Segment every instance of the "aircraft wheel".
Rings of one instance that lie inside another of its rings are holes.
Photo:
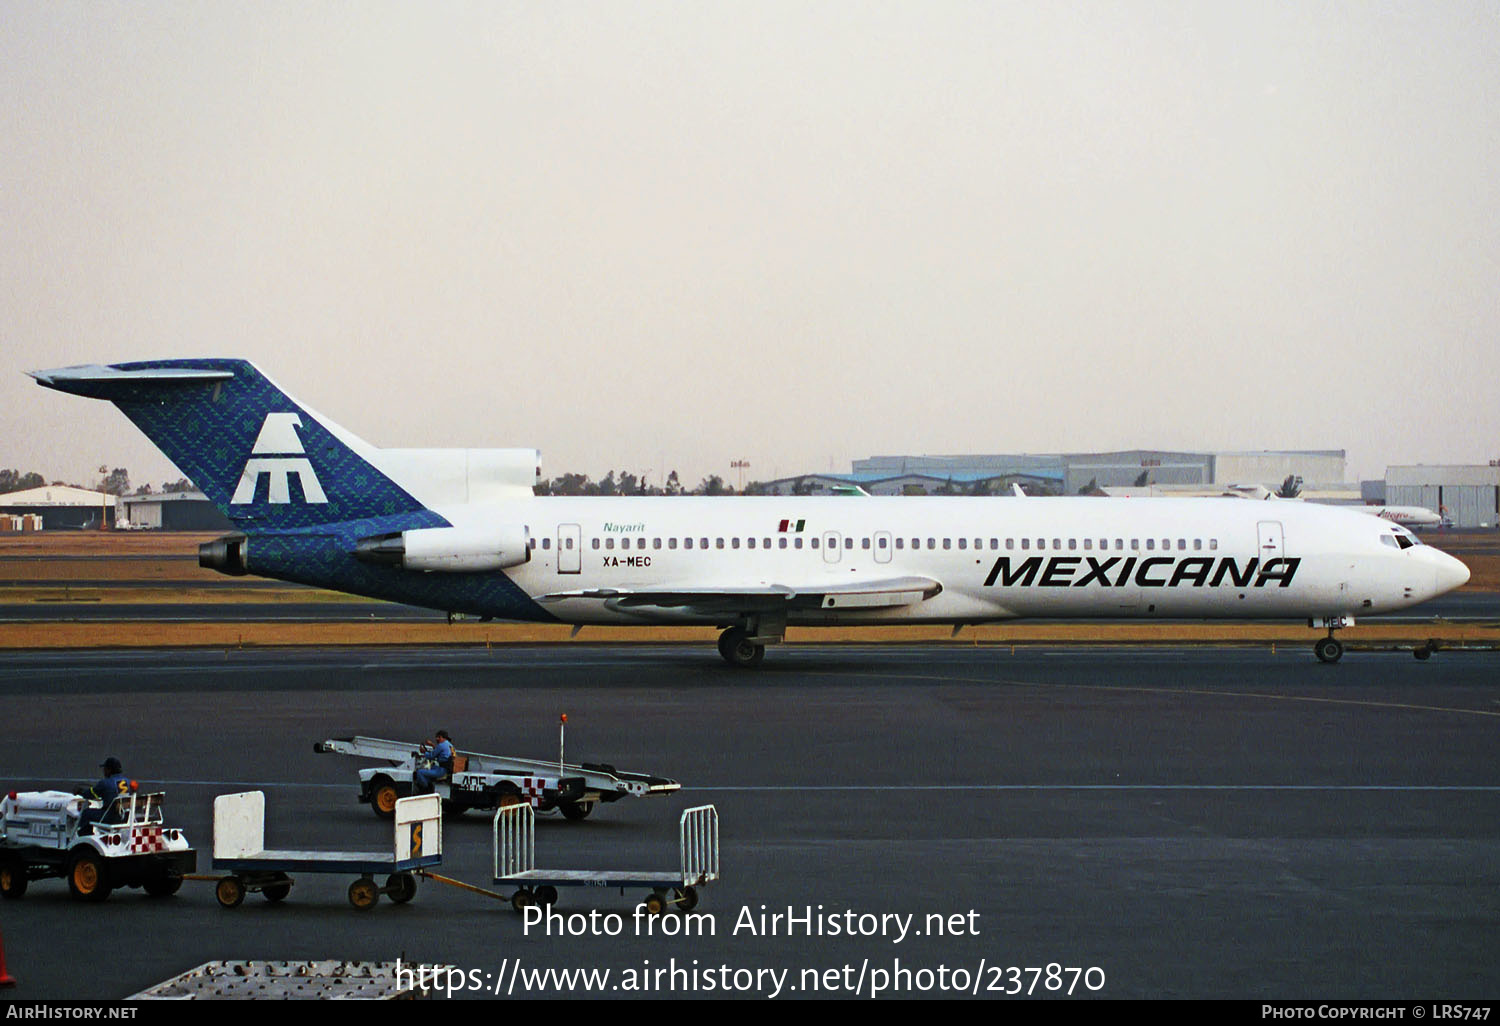
[[[91,901],[102,901],[108,898],[112,888],[107,881],[102,860],[94,851],[85,849],[75,854],[70,861],[68,869],[68,879],[70,890],[75,898]]]
[[[732,665],[744,668],[753,668],[759,665],[763,659],[765,652],[764,646],[752,643],[746,630],[740,627],[733,627],[724,631],[718,641],[718,648],[722,657]]]
[[[352,883],[348,890],[348,900],[354,908],[363,911],[373,908],[378,902],[380,891],[372,878],[360,878]]]
[[[215,889],[215,896],[223,908],[234,908],[242,904],[245,894],[245,887],[242,880],[236,876],[227,876],[219,880]]]
[[[1341,643],[1331,636],[1320,639],[1315,643],[1314,650],[1316,656],[1322,663],[1338,663],[1343,653],[1343,647]]]
[[[370,806],[378,818],[387,819],[393,818],[395,811],[395,805],[400,796],[395,784],[389,778],[381,777],[372,781]]]

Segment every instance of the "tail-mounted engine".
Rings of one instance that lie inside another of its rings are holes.
[[[415,571],[469,573],[499,570],[522,564],[530,560],[529,528],[523,526],[459,527],[425,528],[374,536],[358,541],[354,553],[355,557],[364,562]]]
[[[201,544],[199,548],[199,566],[233,576],[242,576],[248,573],[246,560],[248,545],[248,537],[236,534],[223,537],[214,541]]]

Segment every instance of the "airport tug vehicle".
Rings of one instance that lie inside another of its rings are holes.
[[[524,803],[541,812],[559,811],[568,820],[584,820],[598,804],[676,792],[681,786],[677,781],[648,774],[621,771],[608,764],[567,764],[562,753],[566,716],[561,717],[558,760],[547,761],[456,750],[451,773],[433,785],[446,813],[461,813],[471,809],[489,810]],[[377,816],[390,819],[398,799],[413,792],[414,771],[429,761],[417,744],[370,737],[356,736],[323,740],[314,744],[314,752],[346,755],[386,763],[360,770],[360,802],[369,804]]]
[[[442,815],[439,797],[431,794],[398,799],[393,810],[394,840],[390,851],[341,851],[294,849],[268,849],[264,848],[265,792],[256,791],[218,796],[214,803],[214,828],[213,869],[229,871],[216,882],[216,898],[225,909],[240,906],[247,892],[258,890],[268,902],[279,902],[287,897],[294,883],[291,872],[360,874],[347,891],[349,903],[358,910],[372,909],[383,893],[399,904],[409,901],[417,894],[416,872],[442,862]],[[387,875],[383,886],[376,881],[376,875]]]
[[[196,854],[181,829],[166,826],[163,816],[164,793],[127,793],[116,796],[107,806],[68,792],[52,790],[33,792],[10,792],[0,800],[0,892],[6,899],[20,899],[33,879],[64,878],[75,899],[103,902],[118,887],[138,887],[154,898],[176,894],[185,876],[196,869]],[[85,809],[100,810],[100,817],[91,824],[82,822]]]

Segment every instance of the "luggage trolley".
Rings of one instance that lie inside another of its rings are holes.
[[[557,901],[559,887],[586,887],[619,888],[623,895],[626,888],[649,888],[651,893],[642,904],[654,916],[674,906],[684,912],[697,907],[698,889],[720,878],[718,813],[713,805],[698,806],[683,811],[679,825],[680,871],[674,872],[536,869],[535,860],[534,810],[528,804],[499,808],[494,818],[494,882],[498,885],[511,884],[517,887],[510,903],[517,912],[534,903],[549,907]]]
[[[247,891],[259,891],[268,901],[279,902],[287,896],[293,884],[289,871],[317,873],[358,873],[360,878],[350,885],[347,898],[357,910],[373,908],[382,893],[399,903],[409,902],[416,892],[415,870],[441,864],[442,838],[441,800],[436,794],[400,798],[394,809],[394,842],[391,851],[265,850],[264,845],[265,793],[255,791],[217,796],[214,805],[214,835],[213,868],[231,872],[217,881],[216,898],[226,909],[240,905]],[[383,888],[373,879],[376,873],[390,873]]]

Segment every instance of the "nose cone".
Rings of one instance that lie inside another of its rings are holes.
[[[1463,562],[1445,553],[1435,552],[1438,557],[1434,570],[1435,574],[1435,594],[1441,595],[1467,584],[1470,578],[1470,571]]]

